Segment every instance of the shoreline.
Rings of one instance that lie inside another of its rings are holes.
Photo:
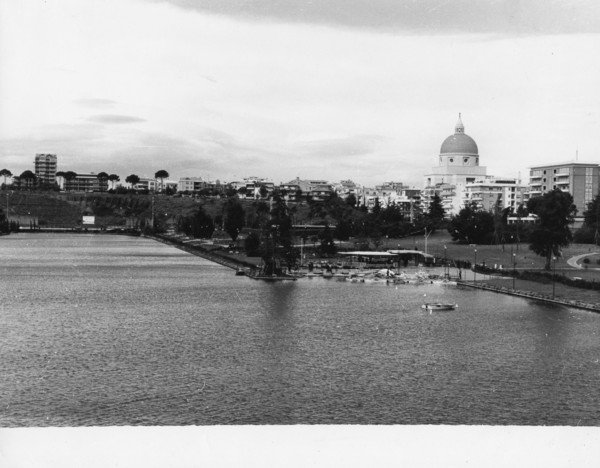
[[[551,304],[560,305],[600,313],[600,304],[596,304],[575,300],[568,300],[556,298],[553,299],[544,294],[530,291],[493,286],[486,283],[475,283],[464,280],[456,280],[458,285],[478,289],[535,300]],[[254,268],[258,267],[243,261],[236,261],[229,257],[225,258],[214,253],[212,253],[198,246],[187,245],[183,242],[172,238],[153,235],[144,235],[142,236],[177,248],[192,254],[206,259],[235,270],[242,268]]]

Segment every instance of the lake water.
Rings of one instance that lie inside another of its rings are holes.
[[[354,283],[318,278],[274,285],[237,276],[231,270],[148,239],[103,235],[20,234],[0,237],[0,426],[275,424],[477,424],[600,425],[600,315],[482,291],[437,285],[394,285]],[[428,314],[420,304],[438,299],[458,302],[457,311]]]

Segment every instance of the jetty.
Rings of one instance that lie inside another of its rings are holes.
[[[558,298],[553,298],[543,294],[535,292],[495,286],[485,283],[470,282],[463,280],[458,280],[456,285],[490,291],[498,293],[521,297],[547,303],[582,309],[596,312],[600,312],[600,303],[591,303],[575,300],[570,300]]]
[[[206,259],[237,271],[245,268],[255,269],[257,266],[244,261],[236,261],[232,258],[220,256],[216,253],[212,252],[200,245],[187,243],[183,240],[166,236],[145,234],[142,236],[151,239],[172,246],[189,253]]]

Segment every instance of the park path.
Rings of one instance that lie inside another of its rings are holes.
[[[566,261],[568,265],[576,269],[584,269],[584,267],[578,264],[578,261],[584,257],[598,255],[598,254],[599,253],[596,252],[592,253],[587,253],[571,257]],[[600,268],[587,268],[589,269],[596,270],[600,270]]]

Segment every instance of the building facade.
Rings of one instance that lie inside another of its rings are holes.
[[[97,174],[93,173],[87,174],[78,174],[73,180],[64,180],[64,190],[71,192],[93,192],[108,191],[108,179],[99,179]]]
[[[600,165],[596,163],[567,162],[563,163],[530,167],[530,175],[528,197],[533,197],[541,195],[556,188],[571,194],[573,198],[573,202],[577,209],[577,216],[581,217],[587,208],[587,204],[599,193],[600,187],[599,183]]]
[[[494,209],[495,205],[499,202],[501,209],[510,208],[512,212],[516,211],[519,205],[523,203],[525,194],[528,188],[526,185],[522,185],[518,179],[497,178],[491,177],[485,177],[466,184],[463,194],[463,206],[467,203],[475,203],[479,209],[490,211]]]
[[[155,191],[159,188],[160,184],[160,182],[155,179],[151,178],[140,178],[139,182],[133,187],[134,189],[139,190]]]
[[[54,185],[56,181],[57,163],[57,158],[56,154],[36,154],[34,164],[35,170],[34,172],[40,185]]]
[[[183,177],[179,179],[177,187],[177,192],[198,192],[203,189],[206,188],[207,184],[201,177]]]
[[[438,166],[432,168],[431,172],[425,176],[424,187],[424,203],[426,207],[432,201],[429,197],[435,193],[439,194],[448,215],[455,214],[463,207],[463,193],[467,184],[475,182],[479,178],[486,177],[486,167],[480,166],[478,148],[476,142],[468,135],[464,133],[465,129],[459,113],[459,118],[455,128],[455,133],[446,138],[442,144],[438,158]]]

